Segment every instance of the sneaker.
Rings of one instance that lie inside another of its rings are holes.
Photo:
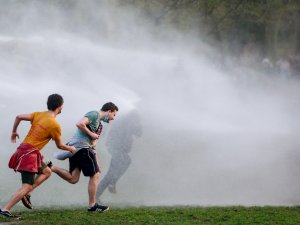
[[[18,220],[19,219],[22,217],[16,216],[11,214],[10,211],[6,210],[1,210],[0,208],[0,214],[6,217]]]
[[[32,205],[30,200],[31,196],[27,194],[28,195],[26,195],[22,198],[22,202],[25,207],[29,209],[33,209]]]
[[[104,212],[109,210],[109,207],[107,206],[99,205],[97,202],[93,207],[89,207],[88,210],[90,212],[94,212],[98,211],[100,212]]]
[[[52,161],[48,161],[47,163],[46,161],[46,165],[51,169],[53,165]]]

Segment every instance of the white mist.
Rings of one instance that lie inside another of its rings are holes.
[[[284,81],[256,73],[246,76],[247,72],[237,68],[234,72],[221,71],[213,66],[202,53],[192,51],[193,45],[185,46],[162,43],[150,39],[145,32],[126,32],[124,25],[135,26],[132,22],[132,11],[124,11],[116,15],[121,9],[110,8],[105,4],[88,5],[84,7],[78,3],[74,9],[79,16],[70,18],[79,25],[76,29],[65,29],[71,23],[61,6],[49,3],[38,3],[34,1],[29,5],[12,3],[5,6],[9,13],[6,22],[1,23],[2,33],[0,37],[0,86],[2,93],[0,97],[1,127],[0,134],[1,146],[0,203],[6,202],[21,183],[20,176],[7,168],[8,159],[18,145],[10,143],[10,134],[15,116],[20,113],[29,113],[36,110],[45,110],[47,95],[58,92],[64,96],[65,104],[62,114],[57,117],[62,126],[64,141],[68,141],[76,128],[75,124],[88,110],[98,110],[106,101],[112,101],[120,107],[120,116],[134,109],[138,109],[144,134],[134,142],[131,152],[132,164],[117,185],[118,194],[113,195],[106,191],[101,199],[108,203],[118,205],[290,205],[299,204],[300,200],[298,193],[300,185],[298,171],[299,159],[299,103],[300,97],[299,80],[293,79]],[[81,177],[81,181],[75,185],[68,184],[54,174],[32,194],[33,205],[48,205],[87,204],[87,178]],[[104,175],[108,169],[110,156],[105,147],[105,131],[98,145]],[[52,142],[42,152],[46,158],[67,169],[68,161],[57,161],[51,155],[57,150]],[[97,21],[101,21],[107,25],[105,29],[81,20],[87,11]],[[17,17],[13,9],[17,10],[23,18],[23,23],[14,30],[8,27]],[[53,21],[44,20],[42,8],[47,4],[51,5],[50,16],[54,17]],[[23,122],[19,127],[20,141],[24,138],[30,125]],[[115,30],[120,30],[119,37],[114,34]],[[101,11],[99,18],[95,7]],[[119,21],[111,25],[108,21]],[[134,47],[134,40],[139,45]],[[209,49],[204,46],[199,49]],[[109,130],[109,125],[103,129]]]

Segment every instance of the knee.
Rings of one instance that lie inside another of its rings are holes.
[[[100,172],[98,172],[90,178],[94,179],[92,180],[99,181],[100,177]]]
[[[30,192],[34,189],[33,186],[34,185],[29,185],[27,189],[28,192]]]
[[[72,177],[69,181],[69,183],[74,184],[76,184],[79,180],[80,179],[76,177]]]
[[[73,176],[69,178],[68,181],[70,184],[74,184],[78,183],[79,179],[79,177],[77,176]]]
[[[52,176],[51,175],[52,171],[49,167],[47,167],[43,170],[43,174],[47,176],[48,177]]]

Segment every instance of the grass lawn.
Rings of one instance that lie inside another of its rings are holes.
[[[295,225],[300,224],[300,207],[136,207],[128,208],[112,208],[108,211],[103,213],[88,213],[85,208],[70,209],[66,208],[46,208],[38,210],[17,211],[16,214],[22,216],[21,220],[16,221],[0,216],[0,225],[5,224],[12,224],[6,222],[13,222],[13,224],[52,224],[79,225],[86,224],[90,225],[95,224],[111,224],[115,225],[126,224],[143,224],[147,225],[154,224],[176,224],[181,225],[194,224],[209,225],[213,224],[220,225],[253,225],[257,224],[264,225]]]

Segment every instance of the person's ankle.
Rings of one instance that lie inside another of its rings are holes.
[[[88,207],[91,207],[95,206],[96,202],[88,205],[90,206]]]

